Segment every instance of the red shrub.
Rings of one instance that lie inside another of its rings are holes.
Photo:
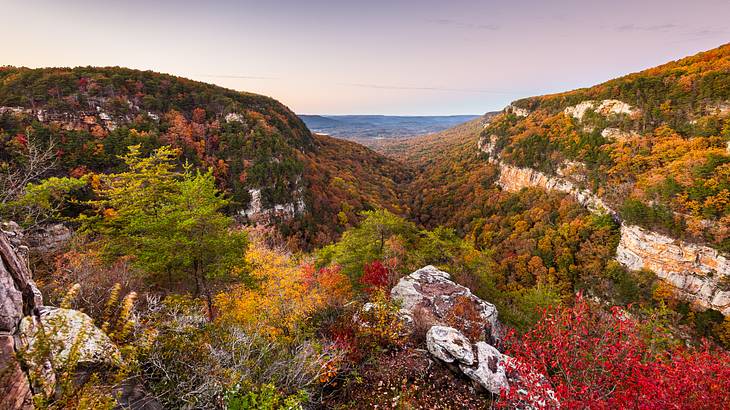
[[[515,358],[510,367],[513,374],[521,379],[526,391],[541,392],[529,385],[540,379],[534,373],[541,373],[549,379],[562,408],[585,408],[608,409],[624,408],[647,409],[717,409],[730,408],[730,353],[716,350],[705,344],[699,349],[683,347],[661,352],[653,352],[642,338],[635,320],[629,318],[617,307],[609,315],[592,308],[579,296],[574,307],[548,310],[531,331],[519,338],[512,332],[507,336],[508,354]],[[525,398],[513,388],[503,396],[502,405],[509,406]]]
[[[367,293],[374,293],[376,290],[385,288],[389,282],[389,271],[378,259],[364,265],[364,273],[361,278],[361,282],[364,286]]]

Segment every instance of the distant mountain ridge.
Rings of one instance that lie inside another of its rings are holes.
[[[361,141],[371,139],[404,138],[439,132],[474,119],[481,115],[420,116],[357,115],[298,115],[312,132],[324,133],[334,137]]]

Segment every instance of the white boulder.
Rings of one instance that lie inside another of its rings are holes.
[[[477,353],[477,364],[474,366],[459,365],[462,372],[490,392],[494,394],[498,394],[503,390],[509,389],[509,384],[506,372],[505,360],[505,356],[494,347],[484,342],[477,342],[475,346]]]
[[[426,342],[428,351],[437,358],[447,363],[452,363],[457,362],[464,365],[472,365],[474,362],[474,355],[470,341],[460,332],[452,327],[440,326],[432,326],[428,331],[426,335]]]

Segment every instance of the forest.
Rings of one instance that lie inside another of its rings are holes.
[[[296,115],[276,100],[161,74],[118,68],[32,69],[0,68],[0,260],[3,274],[18,268],[9,256],[26,257],[43,304],[27,311],[37,295],[16,286],[6,294],[19,293],[18,349],[11,355],[27,378],[33,407],[42,409],[167,408],[173,409],[450,408],[626,408],[722,409],[730,406],[730,317],[691,302],[649,269],[631,270],[616,260],[623,222],[730,253],[730,110],[721,105],[730,99],[730,46],[726,46],[586,89],[516,101],[502,113],[492,113],[437,134],[379,144],[377,152],[352,142],[311,133]],[[500,162],[563,177],[568,162],[579,171],[564,177],[604,199],[619,215],[590,211],[570,194],[528,187],[512,193],[499,187]],[[433,347],[435,328],[452,328],[476,348],[480,364],[487,345],[498,352],[489,372],[503,371],[508,389],[477,383],[466,352],[457,360]],[[415,305],[393,295],[409,280],[423,280],[412,289],[454,301]],[[70,232],[59,247],[23,246],[49,236],[49,226]],[[625,102],[632,109],[604,110],[600,100]],[[494,142],[496,158],[478,148],[485,139]],[[89,337],[104,353],[90,358]],[[0,383],[13,371],[0,367]],[[576,106],[592,100],[578,116]],[[486,320],[484,308],[499,314]]]

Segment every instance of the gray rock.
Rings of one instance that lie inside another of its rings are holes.
[[[447,363],[451,363],[458,362],[459,364],[470,365],[474,364],[474,356],[471,343],[463,334],[456,329],[450,327],[440,326],[433,326],[428,331],[426,335],[426,342],[428,351],[437,358]]]
[[[469,289],[450,280],[449,274],[430,265],[414,272],[402,278],[391,291],[391,299],[402,301],[402,309],[409,312],[414,321],[415,327],[429,328],[433,325],[453,326],[455,322],[460,324],[459,330],[468,334],[481,333],[480,340],[496,342],[500,339],[500,335],[497,309],[494,305],[483,300],[472,294]],[[461,309],[453,309],[458,303],[467,304]],[[471,311],[474,315],[464,315]]]
[[[34,309],[43,305],[42,296],[34,282],[26,261],[17,251],[17,246],[13,244],[5,231],[0,231],[0,333],[10,334],[14,333],[17,325],[21,318],[32,313]]]
[[[39,308],[39,317],[31,316],[23,318],[19,327],[19,336],[21,345],[27,352],[32,353],[43,334],[48,338],[51,346],[51,360],[55,369],[63,368],[69,364],[69,360],[72,350],[76,350],[76,364],[80,367],[114,367],[121,364],[121,354],[117,347],[102,330],[95,326],[92,319],[87,315],[77,310],[49,307]]]
[[[40,254],[54,254],[64,249],[67,245],[73,235],[73,231],[65,225],[60,223],[38,226],[31,231],[26,233],[27,241],[32,250]]]
[[[477,364],[474,366],[459,365],[462,372],[490,392],[494,394],[499,394],[502,390],[509,389],[508,379],[506,374],[505,359],[503,354],[499,352],[496,348],[484,342],[477,342],[475,346],[477,353]]]

